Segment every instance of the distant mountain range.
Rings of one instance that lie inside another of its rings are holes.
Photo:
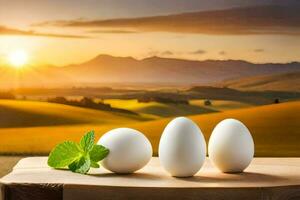
[[[3,88],[19,86],[26,87],[51,87],[74,86],[79,86],[86,85],[91,86],[103,83],[116,83],[123,84],[127,83],[164,84],[191,85],[209,85],[229,80],[246,78],[247,77],[279,74],[286,73],[300,72],[300,62],[295,62],[280,64],[269,63],[263,64],[256,64],[240,60],[216,60],[196,61],[179,59],[155,57],[151,57],[140,60],[135,59],[131,57],[115,57],[108,55],[100,55],[84,63],[60,67],[49,66],[47,67],[34,67],[22,70],[16,73],[16,71],[7,67],[0,67],[0,87]]]

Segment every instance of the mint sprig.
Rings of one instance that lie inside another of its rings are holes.
[[[57,145],[49,154],[48,163],[49,166],[57,169],[59,168],[63,168],[67,167],[73,172],[84,174],[88,172],[91,167],[95,168],[99,168],[101,166],[97,163],[105,158],[109,153],[109,149],[101,145],[94,144],[95,138],[94,131],[90,131],[84,135],[81,139],[79,144],[71,141],[67,141]]]

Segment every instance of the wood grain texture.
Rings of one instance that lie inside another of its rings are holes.
[[[58,184],[9,184],[4,186],[4,194],[3,199],[6,200],[55,200],[59,200],[63,199],[63,186]]]
[[[118,175],[110,172],[104,169],[92,169],[88,175],[77,174],[66,170],[55,170],[48,167],[46,163],[47,157],[24,158],[15,166],[12,172],[0,180],[5,186],[5,200],[12,200],[20,198],[16,194],[22,194],[23,198],[28,192],[27,199],[32,199],[36,195],[49,194],[53,199],[76,200],[82,199],[87,200],[100,199],[141,199],[145,200],[156,199],[211,199],[220,200],[229,199],[233,200],[238,199],[246,200],[250,199],[273,200],[296,200],[300,199],[300,158],[255,158],[244,173],[236,174],[225,174],[220,172],[206,159],[205,163],[201,170],[194,177],[186,178],[175,178],[170,176],[160,166],[158,158],[153,158],[148,165],[134,174],[126,175]]]
[[[223,199],[237,200],[241,199],[246,200],[260,200],[262,196],[262,192],[261,189],[253,188],[234,189],[230,188],[217,188],[219,189],[211,188],[197,188],[199,189],[191,188],[142,188],[138,187],[133,189],[126,187],[103,187],[99,188],[93,187],[83,188],[85,189],[79,191],[77,187],[73,187],[67,186],[64,190],[64,200],[81,200],[84,196],[84,200],[94,200],[98,199],[105,200],[117,199],[144,200],[163,199],[168,200],[183,200],[181,199],[190,200],[198,199],[217,200],[225,200]]]
[[[4,186],[1,182],[0,185],[0,200],[4,200]]]
[[[283,186],[281,187],[277,187],[265,188],[263,189],[262,200],[300,200],[300,186]]]

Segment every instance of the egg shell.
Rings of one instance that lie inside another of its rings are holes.
[[[209,140],[208,149],[209,158],[218,169],[223,172],[232,173],[242,172],[250,163],[253,158],[254,154],[254,143],[251,134],[247,127],[241,122],[237,120],[233,119],[225,119],[218,124],[214,129]]]
[[[106,133],[102,136],[98,142],[98,144],[102,145],[106,147],[110,150],[109,154],[101,163],[103,167],[113,172],[118,173],[132,173],[140,169],[146,165],[150,160],[152,156],[152,148],[151,144],[147,138],[140,132],[136,130],[128,128],[118,128],[110,131]]]
[[[179,117],[174,119],[167,125],[162,134],[159,145],[159,158],[160,162],[164,169],[168,172],[173,176],[178,177],[187,177],[192,176],[198,172],[202,166],[204,162],[206,155],[206,144],[205,139],[199,127],[191,120],[185,117]]]

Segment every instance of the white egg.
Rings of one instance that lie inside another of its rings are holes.
[[[103,167],[113,172],[118,173],[132,173],[140,169],[146,165],[150,160],[152,156],[152,148],[151,144],[147,138],[140,132],[136,130],[128,128],[118,128],[110,131],[104,134],[97,143],[107,147],[110,151],[109,155],[101,163]]]
[[[223,172],[231,173],[242,172],[250,163],[253,158],[254,154],[254,143],[251,135],[249,131],[245,125],[241,122],[237,120],[233,119],[227,119],[220,122],[214,129],[209,140],[208,149],[209,158],[218,169]]]
[[[206,143],[203,135],[201,131],[197,125],[191,120],[187,118],[183,117],[178,117],[173,120],[168,124],[164,130],[160,140],[159,147],[159,159],[161,164],[167,172],[176,177],[187,177],[192,176],[198,172],[202,166],[204,162],[206,155]]]

